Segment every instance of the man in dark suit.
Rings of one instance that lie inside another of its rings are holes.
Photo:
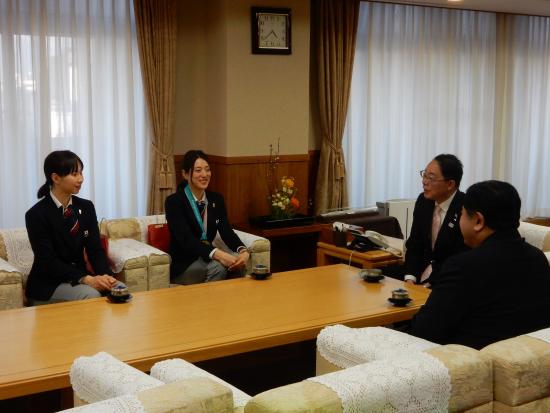
[[[419,195],[415,205],[411,233],[406,243],[405,268],[405,281],[422,283],[428,286],[437,280],[439,268],[445,259],[458,252],[465,250],[462,236],[458,225],[459,221],[464,194],[458,190],[463,174],[462,164],[458,158],[451,154],[440,154],[433,159],[421,173],[424,192]]]
[[[465,194],[460,224],[465,244],[473,249],[448,258],[441,268],[439,280],[433,286],[432,291],[426,303],[412,320],[410,334],[441,344],[451,343],[464,345],[479,349],[494,342],[541,329],[550,327],[550,315],[547,289],[550,284],[550,266],[542,251],[526,243],[517,230],[519,225],[521,201],[515,188],[508,183],[497,181],[487,181],[472,185]]]

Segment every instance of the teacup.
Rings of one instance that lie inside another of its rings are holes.
[[[392,293],[392,298],[397,300],[401,300],[408,299],[409,297],[409,293],[406,289],[398,288],[400,289],[393,290]]]
[[[367,280],[379,280],[382,275],[382,271],[383,270],[374,268],[375,269],[364,269],[360,270],[360,275],[362,279]]]
[[[111,288],[110,292],[113,297],[124,297],[129,295],[129,291],[127,287],[125,286],[118,285],[112,288]]]

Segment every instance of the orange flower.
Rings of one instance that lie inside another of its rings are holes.
[[[292,197],[290,200],[290,204],[291,204],[293,208],[298,209],[300,205],[300,204],[299,200],[295,197]]]

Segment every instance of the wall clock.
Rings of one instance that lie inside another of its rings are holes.
[[[279,8],[251,7],[252,54],[291,54],[291,10],[288,8]]]

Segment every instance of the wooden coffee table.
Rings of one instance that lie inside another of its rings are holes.
[[[103,298],[11,310],[0,311],[0,347],[2,351],[0,362],[0,400],[44,391],[69,387],[69,370],[74,358],[105,351],[143,371],[148,371],[155,362],[169,358],[178,357],[194,362],[314,339],[324,326],[340,323],[357,327],[382,325],[411,318],[428,297],[429,291],[423,287],[406,285],[413,300],[409,306],[401,308],[391,306],[387,301],[393,289],[405,286],[402,282],[387,278],[378,284],[368,284],[360,279],[355,268],[340,264],[274,274],[269,280],[257,281],[248,278],[135,293],[132,301],[124,304],[112,304]]]
[[[402,259],[384,251],[378,250],[363,252],[354,251],[343,247],[338,247],[332,244],[322,242],[318,242],[317,247],[317,265],[320,266],[328,265],[333,263],[333,258],[348,261],[359,264],[365,269],[372,268],[378,268],[393,264],[399,264],[402,260]]]

